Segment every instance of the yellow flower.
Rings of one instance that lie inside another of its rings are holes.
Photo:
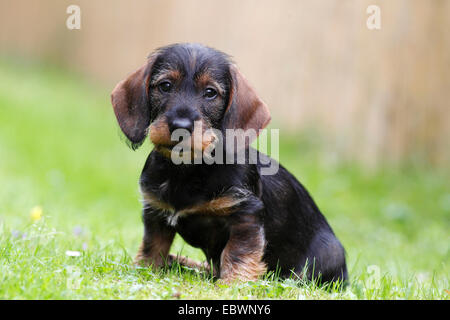
[[[32,208],[30,212],[30,216],[33,221],[37,221],[41,219],[42,217],[43,212],[42,207],[38,206],[36,206]]]

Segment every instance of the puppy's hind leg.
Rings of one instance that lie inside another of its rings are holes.
[[[311,279],[313,278],[317,280],[321,283],[341,282],[345,284],[348,278],[345,256],[345,250],[339,241],[331,231],[326,230],[318,233],[314,238],[309,249],[308,260],[308,278]]]
[[[207,274],[211,273],[211,268],[209,263],[205,261],[206,262],[198,262],[194,260],[187,257],[171,254],[169,254],[168,258],[168,262],[169,266],[173,265],[173,263],[177,263],[183,266],[203,272],[207,273]],[[212,275],[215,276],[215,274]]]

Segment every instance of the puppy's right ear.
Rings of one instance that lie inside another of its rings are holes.
[[[156,56],[152,55],[148,59],[147,63],[120,82],[116,86],[112,92],[111,96],[111,100],[117,120],[121,129],[127,138],[131,142],[131,146],[134,150],[141,145],[147,134],[147,130],[150,124],[150,116],[151,108],[149,98],[149,87],[151,72]]]

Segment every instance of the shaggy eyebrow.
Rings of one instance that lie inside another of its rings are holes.
[[[175,69],[171,66],[164,66],[153,75],[150,83],[151,85],[155,85],[160,81],[165,78],[168,78],[175,81],[181,79],[182,75],[180,71],[176,69]]]
[[[203,72],[199,73],[194,76],[196,82],[204,86],[211,84],[217,89],[220,95],[224,95],[225,91],[224,85],[214,79],[212,75],[208,72]]]

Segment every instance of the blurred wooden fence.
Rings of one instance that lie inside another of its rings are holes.
[[[381,160],[399,161],[413,157],[425,160],[432,164],[447,164],[450,159],[450,19],[450,1],[440,0],[427,1],[415,0],[352,1],[348,0],[302,1],[241,0],[223,1],[179,0],[129,1],[87,0],[79,1],[49,1],[1,0],[0,5],[0,54],[18,53],[27,56],[50,59],[102,81],[110,87],[129,72],[142,64],[147,54],[156,47],[175,42],[200,42],[231,54],[272,110],[274,127],[281,126],[287,130],[310,131],[322,135],[330,152],[376,164]],[[68,30],[65,23],[68,16],[66,9],[72,3],[81,7],[81,30]],[[366,26],[367,15],[366,8],[373,3],[381,8],[381,30],[369,30]]]

